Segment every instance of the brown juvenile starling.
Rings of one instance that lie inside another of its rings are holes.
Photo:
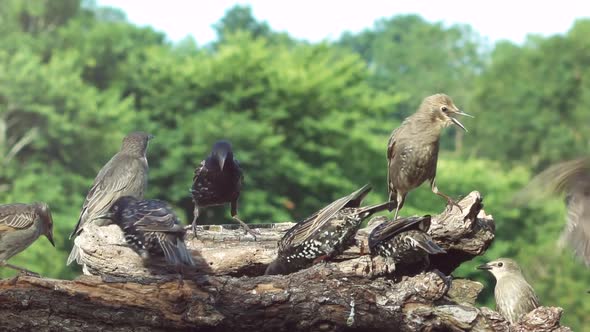
[[[200,166],[195,169],[191,191],[194,204],[194,216],[192,224],[193,235],[196,235],[196,223],[199,216],[199,209],[203,207],[222,205],[230,202],[231,213],[232,219],[241,224],[245,231],[251,234],[256,238],[256,233],[251,230],[237,215],[238,203],[243,180],[243,174],[238,161],[234,158],[232,148],[230,143],[222,140],[215,143],[209,156],[201,162]]]
[[[45,203],[37,202],[30,204],[23,204],[19,203],[3,205],[0,205],[0,266],[5,266],[19,271],[25,273],[36,275],[35,273],[19,267],[6,263],[11,257],[21,252],[29,246],[41,235],[45,235],[52,245],[55,246],[53,239],[53,222],[51,212],[49,206]]]
[[[447,252],[433,241],[431,237],[426,233],[430,227],[431,217],[427,215],[422,217],[414,217],[402,218],[389,222],[383,222],[372,231],[368,239],[370,252],[372,256],[381,255],[394,264],[387,264],[397,269],[398,265],[406,265],[421,264],[423,269],[429,265],[429,256]]]
[[[574,160],[568,161],[557,164],[550,167],[535,177],[527,187],[517,196],[516,201],[521,203],[536,198],[540,198],[546,194],[562,193],[566,194],[566,205],[567,209],[566,224],[560,240],[560,244],[569,244],[578,258],[582,259],[586,266],[590,267],[590,158],[581,158]]]
[[[194,265],[193,259],[184,242],[185,231],[174,212],[166,202],[158,200],[140,200],[131,196],[125,196],[117,199],[112,205],[107,213],[97,218],[112,220],[123,231],[126,242],[144,259],[161,256],[165,258],[168,264],[178,267],[183,265],[190,266]]]
[[[424,181],[429,180],[431,185],[431,189],[435,194],[445,198],[449,204],[458,206],[451,198],[438,190],[435,181],[440,137],[442,129],[452,124],[456,125],[466,131],[466,129],[453,115],[469,115],[460,111],[454,104],[450,97],[444,94],[436,94],[425,98],[416,113],[405,119],[399,127],[393,131],[389,139],[387,152],[388,166],[388,182],[389,200],[395,203],[396,210],[394,220],[397,219],[398,213],[403,206],[407,193],[421,185]],[[394,207],[392,203],[390,210]]]
[[[478,269],[487,270],[496,278],[496,285],[494,291],[497,311],[512,324],[516,323],[520,318],[539,306],[539,301],[533,289],[528,283],[524,277],[520,268],[514,260],[506,258],[501,258],[488,263],[478,266]]]
[[[148,165],[146,157],[146,152],[149,140],[154,136],[143,132],[135,132],[128,135],[124,138],[120,151],[113,156],[103,167],[99,172],[92,186],[87,195],[80,214],[79,219],[73,231],[70,236],[70,239],[80,234],[87,223],[93,221],[103,224],[95,220],[97,216],[104,215],[118,198],[124,196],[132,196],[141,199],[147,187]],[[67,265],[76,260],[79,264],[79,249],[75,243],[67,261]]]
[[[288,274],[309,267],[321,259],[328,259],[338,255],[354,244],[354,237],[363,220],[375,213],[388,208],[390,202],[367,207],[360,207],[361,202],[371,189],[367,184],[364,187],[345,197],[339,199],[297,224],[288,231],[278,243],[278,254],[276,259],[268,266],[265,274]]]

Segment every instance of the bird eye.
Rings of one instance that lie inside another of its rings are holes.
[[[442,106],[441,109],[442,112],[447,112],[448,110],[448,108],[446,106]]]
[[[497,265],[498,267],[502,267],[503,265],[502,261],[501,263],[500,261]]]

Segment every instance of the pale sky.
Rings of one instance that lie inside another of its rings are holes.
[[[149,25],[158,30],[166,33],[170,40],[178,41],[191,34],[200,46],[217,38],[211,26],[224,16],[225,11],[237,3],[251,5],[254,16],[259,20],[266,21],[274,31],[287,31],[293,37],[313,42],[336,39],[345,31],[357,32],[373,26],[374,20],[399,14],[418,14],[430,22],[441,21],[447,25],[458,23],[465,23],[470,25],[478,32],[493,43],[504,38],[521,44],[527,34],[540,34],[544,36],[567,32],[576,18],[590,17],[590,0],[533,1],[503,0],[492,1],[422,0],[391,0],[387,1],[369,0],[360,1],[308,0],[288,1],[282,0],[252,0],[248,1],[222,0],[174,0],[158,1],[136,0],[97,0],[97,4],[120,8],[126,13],[129,20],[137,25]]]

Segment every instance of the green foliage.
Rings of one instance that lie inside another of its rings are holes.
[[[295,221],[369,182],[375,187],[366,203],[376,203],[386,198],[386,143],[392,129],[417,108],[422,98],[435,92],[447,92],[461,108],[477,116],[464,122],[471,131],[464,136],[455,129],[444,130],[437,180],[440,191],[456,197],[477,189],[484,197],[485,210],[496,219],[496,239],[485,255],[461,266],[454,275],[486,282],[480,303],[493,307],[491,277],[474,269],[477,264],[502,256],[518,259],[544,304],[565,307],[564,322],[577,331],[590,323],[586,317],[590,306],[583,294],[588,288],[588,271],[566,251],[555,250],[564,221],[564,209],[562,201],[537,202],[526,207],[513,207],[512,196],[541,168],[552,162],[588,152],[590,137],[585,125],[590,121],[586,105],[590,104],[588,61],[590,20],[578,20],[565,36],[531,37],[522,45],[499,43],[488,53],[488,47],[469,27],[430,23],[417,16],[400,16],[378,21],[373,28],[357,34],[347,34],[336,43],[308,44],[294,39],[255,19],[249,7],[235,6],[216,25],[218,40],[201,48],[190,38],[175,45],[167,43],[162,33],[130,24],[121,11],[75,0],[43,1],[5,0],[0,8],[0,187],[1,202],[47,201],[54,210],[56,249],[50,248],[48,241],[42,238],[10,262],[55,278],[72,278],[80,272],[64,266],[71,244],[67,238],[77,220],[80,207],[96,173],[118,149],[123,136],[131,130],[146,130],[156,135],[149,148],[150,178],[147,196],[170,201],[184,221],[193,218],[189,191],[194,171],[216,140],[229,138],[246,173],[239,213],[248,222]],[[439,213],[446,203],[424,186],[410,193],[402,215]],[[200,223],[230,223],[228,207],[203,209]],[[1,269],[0,276],[14,275],[12,271]]]

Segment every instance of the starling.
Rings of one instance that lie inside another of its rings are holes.
[[[394,268],[398,265],[410,265],[418,263],[428,266],[429,262],[429,255],[445,253],[445,250],[435,243],[430,236],[426,233],[430,227],[431,217],[428,215],[421,217],[414,217],[402,218],[389,222],[384,222],[377,226],[370,234],[368,239],[370,252],[372,256],[380,255],[393,263]]]
[[[238,203],[243,180],[243,174],[238,161],[234,158],[231,143],[222,140],[215,143],[209,156],[201,162],[200,166],[195,169],[191,191],[194,204],[194,216],[192,224],[193,235],[196,235],[196,222],[199,216],[199,209],[205,207],[223,205],[230,202],[232,219],[241,224],[245,231],[251,233],[256,239],[256,233],[251,230],[237,215]]]
[[[354,244],[354,237],[363,220],[377,212],[387,209],[391,202],[365,207],[360,207],[361,202],[371,189],[369,185],[365,186],[351,194],[335,201],[306,219],[298,223],[288,231],[278,243],[278,256],[268,267],[265,274],[288,274],[309,267],[319,260],[331,258],[341,253]]]
[[[478,269],[487,270],[496,278],[496,284],[494,292],[497,311],[512,324],[516,322],[522,317],[539,306],[539,301],[533,289],[525,279],[519,266],[514,260],[506,258],[501,258],[494,261],[478,266]]]
[[[41,235],[45,235],[52,245],[55,246],[53,238],[53,222],[51,212],[49,206],[45,203],[38,202],[30,204],[15,203],[15,204],[0,205],[0,266],[5,266],[19,271],[25,273],[36,275],[35,273],[19,267],[6,263],[11,257],[21,252],[29,246]]]
[[[97,218],[109,219],[119,226],[123,232],[126,242],[144,259],[149,259],[153,257],[164,257],[168,264],[178,267],[183,265],[194,266],[194,261],[184,242],[185,230],[180,224],[176,215],[166,202],[158,200],[140,200],[131,196],[124,196],[117,199],[112,205],[107,213]]]
[[[560,243],[570,245],[576,255],[584,262],[586,266],[590,267],[590,158],[579,158],[579,159],[563,162],[552,166],[542,172],[533,179],[530,184],[525,187],[516,198],[516,202],[521,203],[535,198],[539,198],[548,193],[561,193],[565,192],[566,196],[565,200],[567,209],[566,224],[561,236]]]
[[[124,138],[120,151],[112,157],[108,163],[102,168],[95,179],[93,184],[87,195],[80,214],[79,219],[73,231],[70,236],[70,239],[80,234],[87,223],[96,219],[96,217],[105,214],[114,202],[120,197],[129,195],[141,199],[147,187],[148,165],[146,157],[146,152],[149,140],[154,136],[143,132],[135,132],[128,135]],[[67,265],[76,260],[79,264],[79,249],[75,243],[67,261]]]
[[[389,200],[394,202],[396,210],[394,220],[397,219],[398,213],[403,206],[407,193],[421,185],[426,180],[430,181],[431,189],[435,194],[446,199],[449,204],[458,206],[451,198],[438,190],[435,180],[441,130],[445,127],[454,124],[466,131],[464,127],[453,115],[470,115],[462,112],[456,107],[450,97],[444,94],[436,94],[425,98],[416,113],[405,119],[399,127],[393,131],[389,139],[387,152],[388,166],[388,184]],[[389,209],[393,209],[393,203]]]

